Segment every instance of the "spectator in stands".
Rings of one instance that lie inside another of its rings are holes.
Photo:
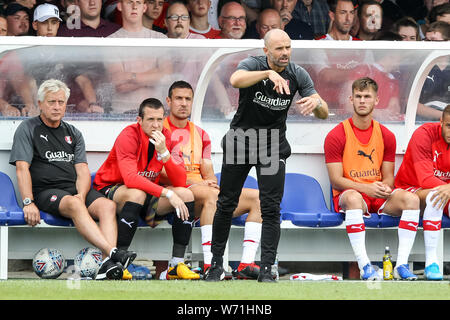
[[[359,4],[355,4],[355,1],[353,1],[355,10],[355,13],[352,27],[350,30],[349,34],[353,37],[357,37],[360,27],[359,12]]]
[[[425,35],[425,41],[448,41],[450,38],[450,24],[447,23],[442,21],[437,21],[433,23],[428,27],[428,28]]]
[[[58,36],[63,37],[106,37],[117,31],[121,27],[118,25],[103,19],[100,16],[102,8],[102,0],[75,0],[75,4],[79,7],[80,12],[80,16],[73,15],[67,19],[66,24],[61,26],[58,32]]]
[[[413,18],[409,17],[404,17],[395,22],[395,23],[393,27],[393,31],[399,35],[402,39],[404,41],[420,41],[419,26],[417,23]]]
[[[34,226],[40,223],[40,209],[58,217],[70,218],[79,232],[86,240],[102,251],[104,260],[97,275],[96,279],[121,279],[123,271],[122,267],[126,267],[136,258],[136,253],[117,249],[116,244],[117,238],[116,207],[113,201],[108,200],[100,193],[90,187],[91,180],[86,158],[85,146],[82,134],[78,129],[62,120],[70,93],[68,87],[59,80],[50,79],[46,81],[38,88],[38,103],[41,112],[39,116],[25,120],[20,124],[15,133],[9,163],[16,166],[16,171],[19,190],[23,200],[25,221],[30,225]],[[99,220],[99,227],[94,220]]]
[[[190,21],[190,32],[200,34],[207,38],[212,39],[218,38],[220,34],[220,30],[212,27],[208,20],[208,13],[210,9],[211,5],[211,0],[187,0],[187,7],[190,13],[191,20]]]
[[[5,16],[0,15],[0,36],[7,36],[7,24],[8,26],[7,20]]]
[[[345,223],[350,242],[357,260],[362,280],[371,280],[378,279],[378,273],[372,266],[365,247],[365,226],[363,217],[371,213],[378,214],[382,213],[400,217],[398,232],[399,240],[397,262],[394,272],[395,279],[414,280],[418,278],[408,268],[408,258],[415,239],[420,214],[419,199],[415,194],[402,190],[394,190],[394,178],[396,143],[395,135],[382,125],[372,118],[372,112],[378,102],[378,84],[370,78],[360,78],[353,83],[350,100],[354,109],[353,116],[337,125],[327,136],[324,143],[325,160],[330,180],[333,190],[333,201],[336,212],[345,213]]]
[[[443,21],[449,23],[450,23],[450,3],[446,3],[436,6],[434,6],[430,12],[429,11],[428,19],[430,23],[432,23],[436,21]]]
[[[449,212],[449,205],[448,188],[449,179],[446,173],[450,171],[449,162],[448,162],[450,138],[449,130],[450,126],[450,105],[447,105],[441,113],[440,122],[426,123],[415,130],[410,140],[401,165],[397,173],[395,180],[395,187],[413,192],[419,197],[423,210],[423,230],[425,246],[425,268],[424,272],[426,280],[443,280],[443,273],[439,270],[438,249],[442,218],[443,214],[448,216]]]
[[[175,81],[169,89],[169,95],[166,99],[170,114],[164,121],[164,127],[172,133],[172,140],[182,152],[187,174],[187,183],[194,196],[195,202],[195,215],[200,218],[202,246],[204,257],[204,272],[210,267],[212,256],[211,252],[212,226],[219,189],[211,159],[211,142],[207,132],[189,121],[191,113],[193,98],[193,90],[190,84],[184,81]],[[254,263],[256,252],[258,248],[261,234],[261,215],[259,203],[259,192],[255,189],[243,188],[238,205],[233,215],[235,217],[249,213],[245,223],[243,247],[244,247],[241,263],[235,272],[236,278],[251,279],[257,279],[259,272],[259,267]]]
[[[431,11],[433,7],[449,2],[449,0],[424,0],[425,5],[429,13]]]
[[[221,8],[223,4],[223,1],[221,0],[211,0],[211,5],[208,14],[208,20],[210,25],[215,29],[220,30],[220,25],[219,27],[218,19]],[[219,7],[219,2],[221,3]]]
[[[274,9],[269,8],[262,11],[259,15],[257,20],[251,23],[251,24],[247,29],[245,34],[243,38],[248,39],[263,39],[265,35],[269,30],[277,28],[282,29],[281,17],[278,11]]]
[[[297,0],[271,0],[272,7],[279,12],[282,22],[282,29],[289,35],[292,40],[310,40],[314,39],[314,33],[312,27],[307,23],[297,18],[293,17],[293,12],[296,7]]]
[[[35,104],[31,95],[27,89],[23,84],[27,82],[21,62],[15,50],[11,50],[3,55],[0,60],[0,113],[4,116],[21,116],[19,115],[27,116],[28,114],[33,115],[38,115],[39,111]],[[11,99],[11,92],[18,92],[28,94],[26,102],[26,105],[18,105],[14,99]]]
[[[369,50],[365,51],[350,51],[345,54],[336,54],[330,51],[323,50],[315,53],[311,60],[313,63],[315,84],[318,91],[331,109],[338,115],[348,116],[346,111],[349,88],[347,81],[354,77],[356,71],[364,72],[369,66],[375,63],[373,55]],[[354,41],[359,39],[351,36],[349,32],[352,26],[354,20],[355,12],[353,1],[349,0],[339,0],[334,4],[330,3],[330,17],[332,21],[331,31],[318,40],[341,40]]]
[[[206,277],[206,281],[221,281],[224,275],[223,256],[228,238],[233,214],[238,204],[242,187],[250,169],[254,166],[257,173],[262,217],[261,250],[261,265],[258,282],[274,282],[270,266],[274,263],[280,235],[280,203],[282,198],[285,172],[285,159],[289,157],[290,149],[285,133],[287,112],[297,92],[302,98],[296,101],[297,108],[302,115],[313,115],[321,120],[328,117],[328,106],[316,91],[309,75],[304,69],[290,62],[291,52],[291,40],[285,32],[279,29],[271,29],[264,38],[264,56],[248,57],[240,62],[237,69],[230,78],[230,84],[239,90],[239,107],[231,123],[229,132],[223,138],[223,160],[219,195],[213,224],[212,249],[213,256],[210,270]],[[263,155],[256,156],[257,150],[262,151],[256,145],[272,149],[270,159],[263,160]],[[248,144],[245,137],[248,133],[253,134],[257,128],[261,135]],[[267,145],[268,132],[277,143]],[[247,154],[255,154],[248,158]]]
[[[122,20],[122,27],[107,37],[111,38],[168,38],[164,34],[144,27],[142,18],[144,14],[147,9],[147,4],[142,0],[119,0],[117,4],[117,10],[121,12]]]
[[[273,29],[281,29],[283,30],[281,19],[281,17],[278,11],[274,9],[273,9],[268,8],[261,12],[257,20],[256,27],[257,32],[259,35],[259,39],[264,39],[265,34],[269,31]]]
[[[322,36],[328,32],[330,23],[329,9],[328,5],[326,1],[314,0],[300,0],[296,2],[295,8],[292,14],[293,18],[298,19],[308,24],[312,29],[314,34],[314,38],[318,38]]]
[[[154,57],[145,50],[135,50],[132,52],[122,50],[117,53],[113,62],[105,61],[106,68],[115,90],[112,97],[111,113],[128,113],[137,114],[137,106],[146,98],[150,95],[158,96],[156,90],[164,76],[170,75],[172,68],[170,63],[163,58],[158,58]],[[144,3],[137,4],[141,0],[121,0],[118,4],[118,8],[122,13],[123,27],[109,37],[152,38],[168,38],[165,34],[145,28],[142,23],[142,17],[146,9]]]
[[[174,2],[168,7],[166,19],[167,33],[168,38],[185,39],[207,39],[202,35],[190,32],[190,18],[188,10],[186,6],[181,2],[178,1]]]
[[[422,88],[417,109],[416,121],[435,121],[439,120],[445,107],[450,103],[450,89],[449,85],[450,73],[450,56],[447,55],[439,58],[426,77]]]
[[[59,9],[55,6],[51,4],[46,3],[40,5],[35,8],[32,26],[35,31],[37,36],[56,37],[60,24],[61,20],[59,13]]]
[[[342,79],[343,85],[340,94],[340,104],[347,111],[344,113],[348,115],[353,113],[353,107],[348,104],[348,97],[352,95],[352,83],[359,78],[364,77],[369,77],[377,83],[379,92],[383,92],[378,97],[378,102],[371,114],[373,118],[388,121],[400,121],[404,120],[404,113],[400,104],[400,83],[399,68],[404,58],[399,53],[393,53],[387,54],[381,51],[377,51],[372,53],[376,62],[372,64],[362,64],[355,67],[348,75],[346,80]]]
[[[60,0],[58,8],[60,9],[60,17],[63,21],[64,25],[66,23],[68,18],[74,13],[72,12],[79,10],[78,6],[75,4],[75,0]]]
[[[129,247],[136,231],[141,213],[150,226],[155,226],[163,216],[174,212],[172,225],[173,243],[172,258],[169,262],[169,268],[164,275],[169,279],[198,279],[199,275],[191,271],[184,263],[185,251],[190,239],[194,217],[194,198],[192,192],[186,188],[186,173],[181,155],[173,150],[174,146],[170,139],[170,133],[163,128],[164,108],[161,102],[154,98],[147,98],[141,103],[136,123],[125,127],[119,134],[108,157],[96,173],[94,181],[94,188],[104,194],[117,204],[118,220],[118,236],[117,247],[125,249]],[[166,173],[173,186],[165,187],[159,184],[160,174],[163,169]]]
[[[24,36],[28,35],[29,31],[29,9],[17,3],[13,2],[8,5],[5,11],[5,14],[7,21],[8,30],[7,35],[10,36]]]
[[[147,8],[143,16],[142,22],[143,20],[143,26],[147,28],[158,32],[165,33],[168,31],[154,24],[154,21],[159,18],[163,10],[164,0],[146,0]]]
[[[20,84],[22,82],[21,79],[17,79],[17,72],[23,77],[23,71],[22,67],[18,61],[17,56],[13,50],[3,56],[0,61],[0,115],[5,117],[10,116],[20,116],[21,114],[20,109],[8,103],[8,98],[6,95],[8,86],[12,86]]]
[[[241,39],[245,33],[246,29],[246,13],[242,5],[236,2],[232,1],[228,2],[222,7],[218,21],[221,31],[219,38],[226,39]]]
[[[265,9],[268,9],[264,6],[266,2],[267,1],[259,0],[241,0],[243,1],[239,1],[239,2],[243,7],[246,13],[247,21],[247,25],[257,20],[261,12]]]
[[[331,27],[329,32],[318,38],[318,40],[360,40],[353,37],[349,33],[353,25],[354,17],[356,12],[352,0],[335,0],[337,1],[329,6],[330,10],[329,14],[331,21]]]
[[[382,25],[383,13],[381,5],[377,1],[373,0],[365,0],[358,9],[358,15],[360,26],[359,31],[357,37],[361,40],[374,40],[376,33],[380,30]]]
[[[405,14],[401,7],[400,8],[396,2],[397,1],[385,0],[376,0],[380,5],[382,9],[382,23],[381,30],[385,31],[388,30],[392,29],[393,24],[398,20],[404,17],[406,15]],[[362,5],[366,0],[362,0]]]
[[[27,8],[31,11],[36,4],[36,0],[16,0],[15,2]]]
[[[24,67],[19,54],[23,50],[27,50],[36,49],[34,47],[8,51],[1,57],[0,70],[0,98],[3,104],[3,115],[10,116],[15,116],[20,115],[25,116],[34,116],[39,115],[39,110],[36,105],[34,97],[29,85],[29,80],[25,73]],[[15,109],[14,108],[20,111],[19,115]]]
[[[16,51],[28,79],[22,83],[22,89],[18,93],[21,97],[23,101],[33,101],[37,93],[38,87],[47,79],[52,78],[60,80],[70,85],[72,93],[68,101],[68,111],[74,112],[95,113],[103,113],[103,109],[97,101],[95,89],[93,84],[89,76],[89,70],[83,66],[72,63],[62,56],[61,52],[57,49],[43,46],[34,48],[26,48]],[[53,37],[57,35],[61,20],[58,8],[50,4],[47,3],[37,6],[34,12],[33,22],[32,26],[38,36]]]
[[[422,20],[418,21],[420,26],[420,36],[422,40],[425,40],[425,34],[427,30],[430,25],[431,24],[437,21],[436,19],[437,19],[436,11],[435,7],[442,6],[440,5],[450,2],[447,0],[425,0],[425,5],[427,9],[427,13],[426,17]]]

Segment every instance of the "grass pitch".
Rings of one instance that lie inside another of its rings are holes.
[[[352,281],[297,281],[281,280],[275,284],[265,284],[247,280],[224,281],[216,283],[208,283],[204,281],[184,281],[180,280],[164,281],[153,280],[145,281],[103,281],[71,280],[33,280],[11,279],[0,282],[0,299],[5,300],[124,300],[450,300],[450,290],[449,281],[432,282],[426,281],[405,282],[401,281],[382,281],[374,282]]]

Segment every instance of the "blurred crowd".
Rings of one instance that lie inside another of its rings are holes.
[[[129,32],[119,32],[116,37],[136,36],[133,32],[147,30],[141,35],[149,37],[190,38],[203,38],[192,35],[197,34],[209,39],[261,39],[267,31],[273,28],[282,28],[295,40],[329,39],[340,40],[366,40],[445,41],[449,40],[450,5],[448,0],[281,0],[105,0],[18,0],[14,2],[4,0],[0,4],[0,36],[87,36],[108,37],[122,28]]]
[[[293,40],[436,41],[448,41],[450,37],[450,0],[202,0],[17,0],[13,2],[4,0],[0,5],[0,36],[82,37],[203,39],[262,39],[269,30],[276,28],[285,30]],[[35,98],[36,88],[45,80],[51,77],[67,82],[73,93],[69,102],[73,112],[86,113],[133,113],[142,100],[152,94],[161,99],[161,93],[154,90],[165,78],[167,83],[174,80],[167,78],[168,73],[180,75],[195,84],[201,69],[193,63],[177,62],[176,58],[152,59],[138,52],[117,52],[114,61],[104,63],[94,60],[75,61],[56,49],[44,46],[29,53],[26,49],[7,52],[0,59],[0,113],[5,116],[26,116],[38,113]],[[372,53],[357,57],[339,57],[323,52],[323,56],[316,56],[314,70],[309,70],[321,94],[329,104],[331,110],[345,114],[346,96],[340,88],[357,76],[372,76],[376,81],[385,85],[384,98],[380,104],[380,110],[390,110],[394,114],[404,115],[409,75],[399,70],[398,57],[385,57]],[[224,102],[216,109],[221,117],[227,117],[237,104],[228,84],[226,71],[220,72],[211,80],[214,100]],[[434,115],[426,105],[437,101],[433,95],[448,95],[449,64],[447,56],[438,62],[429,75],[442,81],[441,91],[421,100],[418,110],[422,110],[424,119],[433,119]],[[429,87],[425,82],[424,90],[437,91],[434,81]],[[440,109],[433,104],[432,109]]]

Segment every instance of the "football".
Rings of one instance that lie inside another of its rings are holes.
[[[100,267],[102,262],[102,253],[99,249],[95,248],[88,247],[80,250],[80,251],[75,257],[74,262],[75,272],[79,274],[82,277],[89,277],[93,279],[95,278]]]
[[[47,279],[55,279],[59,277],[62,273],[64,269],[65,265],[65,258],[59,250],[50,248],[41,248],[35,255],[32,262],[34,271],[40,278]]]

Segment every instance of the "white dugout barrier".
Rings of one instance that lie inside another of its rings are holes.
[[[176,80],[183,79],[191,83],[195,89],[192,120],[208,132],[212,141],[212,154],[215,171],[220,172],[222,157],[220,141],[228,127],[237,104],[237,89],[229,88],[228,78],[240,60],[249,55],[262,55],[263,40],[202,40],[63,38],[6,37],[0,45],[0,58],[3,66],[8,66],[8,54],[15,52],[23,64],[25,73],[52,61],[48,56],[36,54],[41,50],[54,53],[53,59],[59,63],[68,62],[76,72],[85,70],[96,86],[97,97],[109,113],[93,115],[73,110],[64,118],[81,130],[85,139],[90,170],[95,171],[100,167],[120,131],[135,120],[135,114],[114,110],[115,106],[126,102],[138,108],[131,96],[121,95],[113,79],[112,66],[122,65],[124,72],[139,73],[148,64],[150,70],[160,69],[158,81],[151,82],[144,90],[145,97],[156,97],[164,102],[169,85]],[[289,115],[287,136],[292,148],[292,154],[287,163],[287,171],[307,174],[318,180],[328,202],[330,188],[323,155],[323,142],[326,135],[334,126],[351,114],[348,105],[348,87],[354,77],[368,75],[380,80],[380,95],[395,97],[397,102],[388,99],[375,115],[376,119],[393,131],[397,139],[397,170],[414,129],[427,119],[415,119],[421,90],[429,72],[435,64],[450,57],[450,46],[449,42],[398,42],[376,41],[367,42],[309,41],[292,41],[292,60],[309,71],[319,93],[329,102],[330,116],[327,120],[319,120],[309,116],[303,117],[296,113],[294,104]],[[308,228],[298,227],[287,221],[283,221],[279,252],[279,261],[353,261],[354,257],[344,227],[320,228]],[[67,259],[72,259],[81,248],[88,246],[74,228],[52,227],[41,223],[39,227],[14,226],[2,226],[0,238],[0,279],[7,278],[7,259],[30,259],[39,248],[52,246],[60,248]],[[141,256],[156,260],[168,260],[172,243],[169,225],[163,224],[154,229],[140,227],[131,247]],[[15,130],[23,118],[19,117],[0,117],[0,170],[8,174],[17,188],[15,168],[7,163]],[[380,261],[386,244],[390,246],[392,254],[396,256],[397,228],[369,229],[366,241],[369,257],[374,261]],[[228,249],[228,261],[241,260],[243,228],[234,226],[231,231]],[[20,107],[20,96],[11,89],[11,79],[4,72],[0,78],[0,92],[5,100]],[[411,261],[424,261],[423,231],[419,230],[410,258]],[[192,236],[190,258],[201,261],[200,229],[195,228]],[[447,230],[441,230],[440,261],[450,261],[450,247],[445,237]],[[335,73],[328,84],[322,70],[335,67]],[[136,92],[136,101],[143,101]],[[334,102],[325,98],[334,95]],[[91,68],[97,64],[100,69]]]

